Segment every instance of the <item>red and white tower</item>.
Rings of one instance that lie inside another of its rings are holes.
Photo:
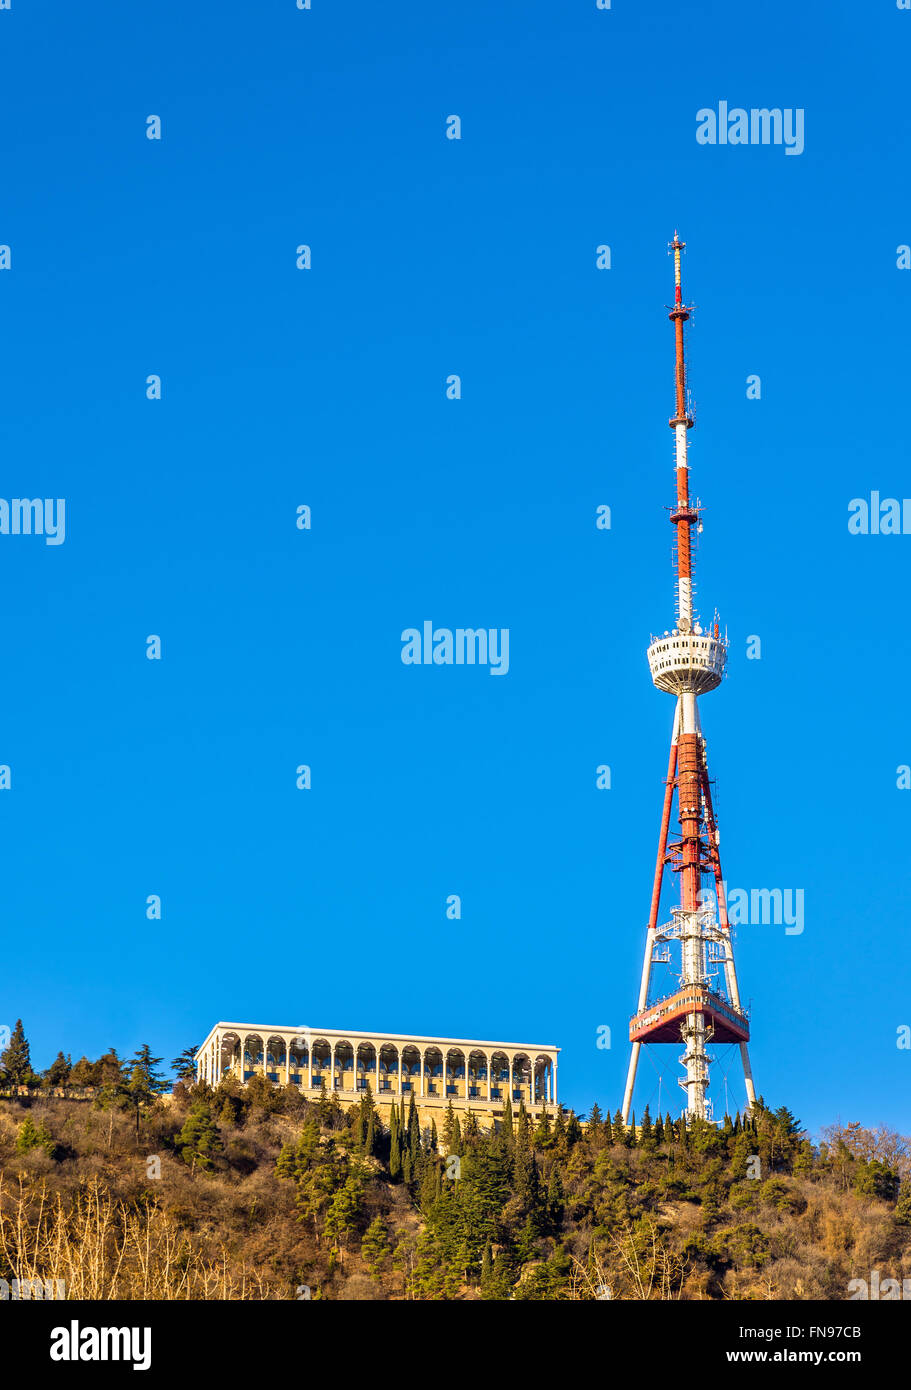
[[[668,318],[674,323],[676,347],[676,410],[669,422],[675,437],[676,502],[669,517],[676,530],[676,627],[662,637],[653,638],[647,652],[653,682],[659,690],[675,695],[676,705],[637,1012],[630,1022],[631,1054],[622,1111],[624,1122],[628,1120],[642,1044],[681,1043],[687,1118],[709,1118],[709,1044],[739,1043],[749,1107],[756,1101],[748,1053],[749,1023],[741,1004],[726,906],[717,829],[697,700],[721,683],[727,656],[727,640],[720,635],[717,612],[709,631],[700,626],[693,604],[692,553],[694,528],[701,529],[699,501],[691,501],[688,462],[688,432],[694,423],[687,406],[684,328],[692,310],[682,300],[681,255],[684,245],[676,233],[672,246],[675,269],[675,301]],[[669,866],[680,878],[680,904],[671,909],[671,921],[658,926],[664,870]],[[679,984],[663,997],[650,997],[653,964],[675,966],[679,958]],[[677,796],[679,834],[669,835],[674,792]],[[712,890],[703,892],[703,880],[711,882]]]

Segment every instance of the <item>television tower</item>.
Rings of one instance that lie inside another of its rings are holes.
[[[652,638],[647,654],[653,682],[658,689],[675,696],[676,704],[637,1012],[630,1021],[631,1054],[622,1110],[623,1121],[628,1123],[641,1045],[682,1042],[684,1075],[678,1079],[686,1094],[686,1118],[710,1119],[708,1043],[739,1043],[749,1107],[756,1102],[748,1052],[749,1020],[741,1005],[719,853],[719,841],[697,699],[720,685],[727,659],[727,638],[720,635],[717,611],[710,631],[704,631],[693,608],[693,529],[702,530],[700,502],[689,499],[688,434],[694,422],[688,411],[683,328],[692,310],[682,300],[681,255],[685,245],[674,232],[675,298],[669,316],[674,325],[676,349],[676,410],[669,422],[675,437],[676,502],[669,515],[676,532],[676,626],[662,637]],[[679,985],[669,994],[649,1000],[652,964],[671,964],[679,942]],[[671,908],[671,922],[657,925],[664,872],[667,865],[680,877],[680,905]],[[675,789],[680,832],[668,838]],[[702,881],[712,876],[715,892],[703,893]]]

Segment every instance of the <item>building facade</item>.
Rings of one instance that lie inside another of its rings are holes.
[[[532,1115],[557,1106],[557,1065],[559,1048],[553,1045],[524,1044],[353,1031],[216,1022],[197,1055],[197,1078],[213,1086],[228,1075],[245,1084],[258,1073],[277,1085],[293,1085],[310,1098],[318,1097],[323,1089],[349,1105],[357,1102],[369,1084],[378,1107],[413,1095],[423,1123],[439,1120],[450,1101],[457,1112],[471,1111],[486,1127],[502,1116],[507,1098],[515,1111],[521,1102]]]

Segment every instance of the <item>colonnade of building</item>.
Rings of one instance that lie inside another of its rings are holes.
[[[413,1094],[426,1108],[451,1103],[458,1108],[498,1109],[509,1099],[514,1107],[520,1102],[530,1109],[557,1105],[557,1046],[507,1043],[249,1025],[220,1022],[214,1026],[197,1055],[197,1078],[214,1086],[228,1074],[245,1084],[258,1073],[277,1085],[292,1085],[311,1096],[324,1090],[354,1103],[369,1085],[377,1101]]]

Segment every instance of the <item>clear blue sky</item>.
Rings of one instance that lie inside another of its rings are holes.
[[[758,1090],[814,1128],[837,1118],[907,1129],[911,1053],[896,1049],[896,1028],[911,1021],[910,792],[896,790],[896,766],[911,762],[907,601],[911,537],[849,537],[848,502],[856,496],[910,494],[907,369],[911,274],[896,269],[896,246],[911,241],[909,65],[911,16],[889,3],[701,4],[466,0],[458,5],[293,2],[24,4],[0,13],[0,242],[12,246],[12,270],[0,273],[0,437],[3,497],[66,497],[66,543],[0,535],[0,761],[12,766],[12,789],[0,794],[3,954],[0,1022],[24,1018],[35,1063],[149,1043],[169,1060],[221,1018],[559,1043],[561,1098],[581,1111],[620,1103],[641,957],[673,703],[651,687],[644,655],[650,632],[670,627],[673,363],[670,237],[686,238],[685,292],[699,306],[690,334],[693,486],[707,507],[697,564],[702,613],[718,605],[731,634],[730,679],[702,703],[730,885],[805,889],[805,932],[745,926],[736,939]],[[510,672],[402,665],[400,632],[423,623],[510,629]],[[719,104],[805,109],[805,151],[696,144],[696,111]],[[675,1048],[665,1048],[662,1108],[680,1108]],[[445,400],[447,374],[462,376],[462,400]],[[162,895],[162,921],[146,920],[147,895]],[[312,506],[312,531],[295,529],[297,505]],[[598,764],[611,765],[612,790],[595,790]],[[448,115],[462,117],[462,141],[444,138]],[[597,505],[612,507],[612,530],[595,529]],[[300,763],[312,765],[312,791],[295,788]],[[444,900],[457,892],[463,919],[447,921]],[[164,642],[160,663],[144,656],[150,633]],[[300,243],[312,246],[312,270],[294,267]],[[162,376],[162,400],[145,399],[150,373]],[[145,138],[148,115],[161,116],[162,141]],[[594,268],[600,243],[611,245],[612,269]]]

